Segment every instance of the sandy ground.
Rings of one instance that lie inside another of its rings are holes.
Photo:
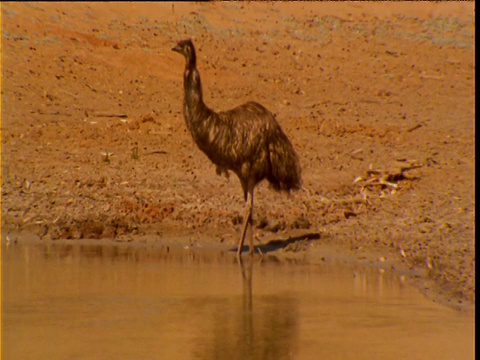
[[[104,239],[97,241],[174,242],[197,246],[235,246],[242,225],[243,198],[237,177],[219,177],[205,155],[198,150],[186,128],[182,112],[184,58],[170,50],[178,40],[189,37],[195,41],[206,103],[215,110],[225,110],[250,100],[258,101],[274,113],[302,159],[304,189],[289,196],[273,192],[264,182],[256,188],[256,245],[273,256],[325,262],[336,253],[345,254],[344,258],[386,268],[409,270],[423,291],[452,305],[474,303],[474,33],[473,2],[443,3],[284,3],[120,3],[2,3],[2,235],[5,242],[31,237],[43,242],[59,239]]]

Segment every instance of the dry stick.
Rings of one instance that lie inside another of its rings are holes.
[[[405,131],[410,132],[411,132],[418,129],[422,127],[422,124],[418,124],[413,127]]]
[[[349,153],[350,157],[357,160],[363,160],[363,158],[356,155],[358,154],[364,151],[363,150],[362,148],[355,150]]]
[[[400,168],[402,175],[403,173],[403,172],[419,168],[420,168],[424,166],[420,164],[418,165],[412,165],[404,167],[402,167]],[[406,179],[408,179],[407,177]]]
[[[372,175],[377,176],[369,179],[358,178],[355,182],[362,181],[365,183],[361,184],[361,192],[364,196],[356,196],[352,198],[346,199],[328,199],[322,198],[321,202],[325,204],[325,207],[322,213],[322,217],[326,214],[333,204],[339,204],[343,205],[350,204],[358,204],[369,203],[368,199],[367,201],[365,190],[369,187],[382,186],[388,186],[394,189],[398,189],[398,184],[390,182],[385,179],[391,176],[402,176],[403,179],[408,180],[412,180],[403,175],[404,172],[410,170],[422,167],[422,165],[411,165],[409,166],[400,167],[399,172],[394,174],[390,174],[387,172],[370,169],[371,170],[367,170],[367,175]],[[350,153],[350,155],[357,153],[362,151],[362,149],[358,149]]]
[[[348,154],[353,155],[354,155],[363,151],[363,148],[359,148],[359,149],[352,151]]]
[[[145,155],[160,154],[167,154],[167,152],[163,150],[159,150],[155,151],[152,151],[145,154]]]
[[[399,188],[398,187],[398,184],[390,183],[391,182],[382,181],[384,182],[372,183],[368,183],[363,185],[362,188],[363,190],[365,187],[374,186],[382,186],[384,185],[389,186],[395,189]]]
[[[52,116],[50,115],[67,116],[72,116],[72,114],[68,113],[63,113],[59,111],[49,112],[45,112],[41,110],[34,110],[29,112],[32,114],[47,115]]]
[[[93,112],[92,116],[93,115],[95,117],[111,117],[126,118],[129,116],[125,114],[119,114],[104,112],[100,112],[100,111],[98,112]]]

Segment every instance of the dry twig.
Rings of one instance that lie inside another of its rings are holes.
[[[418,161],[414,160],[408,161],[403,159],[397,161],[395,165],[392,169],[387,171],[374,170],[371,165],[369,170],[367,170],[366,175],[357,177],[354,181],[354,183],[358,183],[361,187],[360,193],[366,193],[366,188],[380,186],[382,191],[380,196],[385,196],[384,189],[390,189],[389,195],[392,195],[398,190],[399,186],[398,182],[402,180],[413,180],[417,178],[413,177],[410,177],[405,174],[408,171],[422,167],[423,165],[418,163]]]

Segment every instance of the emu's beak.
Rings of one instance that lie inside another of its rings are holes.
[[[171,50],[177,52],[181,53],[181,49],[178,45],[178,44],[171,49]]]

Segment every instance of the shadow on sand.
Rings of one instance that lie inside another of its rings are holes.
[[[296,236],[290,237],[286,239],[278,239],[270,240],[268,243],[254,246],[254,252],[256,253],[265,254],[281,249],[285,248],[290,245],[294,244],[298,242],[308,240],[308,241],[313,240],[317,240],[321,238],[320,234],[315,232],[316,233],[308,233]],[[249,247],[244,245],[241,252],[248,251]],[[238,249],[234,248],[230,251],[235,251]]]

